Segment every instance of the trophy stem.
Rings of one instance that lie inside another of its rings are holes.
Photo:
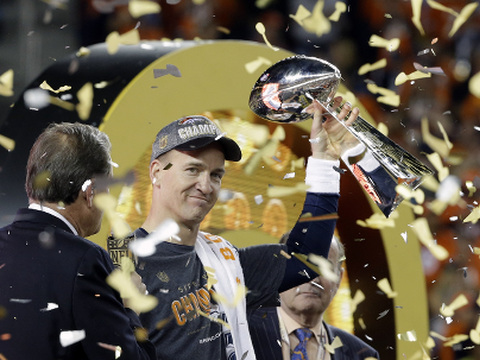
[[[339,110],[334,110],[329,106],[324,106],[327,112],[344,126],[363,146],[364,152],[349,156],[349,150],[341,158],[369,195],[377,204],[387,217],[400,203],[403,199],[396,192],[395,187],[401,183],[414,191],[421,183],[425,176],[434,174],[431,170],[412,155],[379,131],[359,115],[349,127],[337,117]]]

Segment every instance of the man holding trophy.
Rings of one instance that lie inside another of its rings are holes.
[[[272,244],[237,249],[221,237],[199,231],[200,223],[216,202],[225,170],[225,160],[239,161],[242,153],[234,141],[224,136],[212,121],[203,116],[193,115],[175,121],[160,130],[153,145],[150,169],[150,177],[153,185],[151,209],[144,223],[132,236],[131,249],[138,259],[137,268],[150,294],[158,297],[159,305],[141,318],[162,359],[256,359],[247,324],[247,308],[257,308],[278,300],[278,293],[313,279],[318,275],[314,266],[298,256],[313,253],[327,258],[336,220],[297,222],[286,245]],[[310,142],[312,156],[308,159],[306,182],[310,187],[307,193],[302,215],[315,217],[337,213],[340,174],[337,170],[341,152],[359,142],[333,117],[326,113],[322,105],[316,101],[306,110],[313,118]],[[161,232],[162,224],[171,219],[178,225],[178,232],[156,245],[155,253],[144,256],[134,252],[139,243],[144,244]],[[347,104],[339,111],[338,118],[342,120],[348,116],[347,125],[353,122],[358,115],[358,109],[353,109]],[[338,107],[342,98],[336,98],[333,105]]]

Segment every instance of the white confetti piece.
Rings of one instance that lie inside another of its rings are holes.
[[[85,330],[73,330],[69,331],[62,331],[59,336],[61,345],[64,347],[67,347],[73,344],[83,340],[86,337]]]
[[[145,257],[154,254],[156,249],[156,245],[171,238],[176,238],[176,237],[180,230],[179,225],[172,219],[167,219],[160,224],[157,228],[146,237],[141,239],[137,239],[129,243],[129,248],[132,252],[134,254],[141,257]]]

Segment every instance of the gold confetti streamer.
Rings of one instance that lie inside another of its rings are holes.
[[[339,21],[341,14],[345,13],[347,9],[347,7],[346,3],[339,1],[338,0],[335,4],[335,10],[333,14],[328,18],[330,21],[337,22]]]
[[[463,221],[464,223],[468,222],[472,222],[474,224],[478,223],[477,222],[480,218],[480,207],[478,206],[471,211],[471,212]]]
[[[474,185],[472,181],[466,181],[465,184],[466,187],[469,192],[468,197],[472,197],[475,193],[477,190],[477,189]]]
[[[327,259],[321,256],[312,253],[308,255],[308,259],[309,261],[317,266],[319,271],[318,271],[321,275],[323,277],[332,282],[336,282],[339,280],[339,276],[335,271],[331,262]]]
[[[257,23],[255,26],[256,31],[261,35],[262,35],[263,39],[267,46],[273,50],[274,51],[278,51],[279,49],[273,46],[272,45],[268,40],[266,36],[266,30],[264,24],[261,22],[257,22]]]
[[[388,298],[395,298],[398,294],[397,292],[393,291],[389,282],[387,278],[382,278],[384,279],[379,280],[377,284],[378,287],[386,294]]]
[[[469,336],[464,334],[456,334],[449,338],[448,337],[448,341],[444,343],[444,346],[450,347],[463,341],[468,340]]]
[[[98,209],[102,210],[109,221],[113,232],[116,238],[122,238],[128,235],[131,231],[130,227],[124,219],[115,211],[117,204],[117,202],[113,195],[106,193],[101,193],[94,196],[94,204]]]
[[[284,197],[292,195],[299,193],[301,194],[306,192],[310,187],[310,185],[308,185],[302,182],[296,184],[296,185],[292,187],[282,186],[269,186],[267,189],[267,196],[271,197],[272,198]]]
[[[298,24],[302,26],[304,20],[311,16],[311,12],[302,5],[300,4],[295,15],[291,15],[290,13],[289,17],[296,21]]]
[[[402,184],[398,185],[397,185],[395,189],[398,194],[402,196],[405,200],[409,200],[414,199],[416,203],[420,204],[424,204],[423,203],[425,199],[425,195],[424,192],[420,189],[413,190],[410,188]]]
[[[478,345],[480,345],[480,317],[477,321],[476,327],[473,329],[471,329],[469,334],[472,342]]]
[[[128,306],[137,313],[142,313],[147,312],[155,308],[158,303],[158,299],[154,296],[145,294],[141,294],[139,290],[132,280],[132,272],[134,272],[135,267],[131,259],[127,257],[121,257],[121,267],[116,269],[107,277],[106,282],[113,288],[119,292],[122,298],[128,300]]]
[[[468,85],[470,93],[478,98],[480,98],[480,71],[473,76],[471,78]]]
[[[442,316],[447,317],[451,317],[454,315],[455,311],[462,307],[466,305],[468,305],[468,300],[464,294],[460,294],[454,299],[450,305],[447,305],[443,304],[440,309],[439,311]]]
[[[412,12],[413,16],[411,17],[412,22],[419,31],[421,35],[425,35],[425,32],[422,25],[421,20],[421,11],[423,0],[411,0]]]
[[[14,150],[15,146],[15,141],[7,137],[0,134],[0,146],[4,147],[6,150],[10,151]]]
[[[369,41],[369,45],[373,47],[379,47],[384,48],[388,51],[391,52],[396,51],[399,47],[400,43],[400,39],[398,38],[394,38],[390,40],[385,39],[377,35],[373,34],[370,38]]]
[[[395,221],[398,217],[398,213],[394,212],[389,218],[386,218],[383,214],[379,213],[375,213],[370,216],[371,217],[365,220],[365,221],[358,219],[356,222],[357,225],[368,228],[377,229],[381,229],[389,227],[395,227]]]
[[[234,308],[239,304],[246,295],[247,292],[247,288],[243,285],[238,284],[234,295],[233,299],[230,300],[226,297],[222,295],[217,292],[212,292],[211,294],[213,299],[218,303],[220,303],[224,306]]]
[[[272,65],[272,62],[269,60],[263,57],[259,56],[257,59],[245,64],[245,68],[248,73],[251,74],[255,72],[259,69],[264,65],[268,66]]]
[[[159,3],[151,1],[141,0],[131,0],[128,4],[128,8],[130,15],[134,18],[138,18],[145,15],[154,14],[160,13],[161,7]]]
[[[437,170],[438,176],[439,181],[443,181],[449,174],[449,169],[443,165],[443,163],[441,157],[438,152],[434,152],[426,155],[428,159],[435,168]]]
[[[387,61],[386,58],[384,58],[372,64],[368,63],[365,64],[360,67],[358,71],[358,75],[363,75],[369,72],[377,70],[383,68],[387,65]]]
[[[456,18],[448,35],[450,38],[453,37],[458,30],[468,19],[473,13],[478,6],[478,2],[472,2],[474,3],[467,4],[461,11]]]
[[[77,93],[77,97],[79,101],[76,108],[78,115],[81,120],[86,120],[89,118],[92,107],[93,97],[93,84],[89,82],[82,86],[82,87]]]
[[[204,268],[207,274],[207,289],[209,290],[211,289],[213,285],[215,285],[218,281],[215,276],[215,269],[207,266],[204,266]]]
[[[394,84],[397,86],[401,85],[408,81],[414,81],[419,79],[430,78],[432,74],[428,72],[422,72],[418,70],[417,70],[407,75],[405,72],[403,72],[399,73],[395,79],[395,80]]]
[[[412,224],[414,232],[415,232],[419,240],[431,253],[435,258],[441,261],[446,259],[449,255],[448,251],[440,245],[436,244],[435,240],[434,240],[429,227],[427,220],[424,218],[419,218],[414,220]]]
[[[4,96],[7,97],[13,96],[14,92],[13,91],[13,87],[14,73],[13,69],[9,69],[1,75],[0,76],[0,96]]]
[[[427,0],[428,5],[432,8],[440,11],[448,13],[454,16],[458,16],[459,14],[459,13],[452,9],[437,2],[438,1],[431,0]]]
[[[107,37],[105,41],[107,45],[107,50],[110,55],[115,54],[118,50],[121,45],[134,45],[139,43],[140,37],[139,33],[137,29],[133,29],[121,35],[116,31],[111,32]]]
[[[82,47],[77,51],[76,56],[79,57],[88,56],[91,52],[91,50],[85,47]]]
[[[453,147],[453,145],[448,138],[446,132],[439,121],[438,124],[440,130],[443,136],[443,140],[438,138],[434,136],[430,133],[428,119],[424,116],[421,121],[421,129],[423,140],[433,151],[437,153],[443,158],[447,158],[450,152]],[[445,176],[443,169],[442,176]],[[437,159],[433,161],[437,161]]]
[[[310,16],[303,20],[301,24],[300,24],[305,31],[309,33],[314,34],[319,37],[330,32],[331,30],[331,24],[329,20],[325,16],[323,13],[324,4],[324,0],[318,0],[315,5]]]
[[[51,87],[46,81],[43,81],[40,85],[39,87],[42,89],[50,91],[57,94],[63,92],[71,90],[72,87],[67,85],[62,86],[60,87],[56,90]]]
[[[343,344],[341,340],[337,335],[332,342],[331,344],[326,343],[325,345],[325,349],[331,354],[333,354],[335,353],[335,349],[339,348],[343,346]]]
[[[365,296],[363,292],[361,290],[357,290],[355,293],[355,294],[351,301],[351,309],[352,314],[355,312],[359,304],[365,300]]]
[[[400,97],[394,91],[381,87],[380,87],[373,83],[368,83],[367,85],[367,89],[374,94],[380,94],[381,96],[377,98],[377,101],[382,103],[396,107],[400,104]]]

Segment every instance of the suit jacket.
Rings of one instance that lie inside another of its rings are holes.
[[[282,360],[282,342],[277,311],[276,307],[264,307],[250,312],[248,317],[250,333],[255,351],[257,360]],[[377,351],[354,335],[330,325],[324,323],[327,331],[329,344],[338,336],[342,342],[343,346],[335,349],[335,353],[331,355],[332,360],[359,360],[371,357],[379,359],[379,355]]]
[[[115,350],[117,346],[121,347],[122,355],[121,359],[156,359],[154,346],[148,341],[140,343],[135,339],[134,329],[141,326],[137,315],[129,309],[125,309],[118,293],[104,281],[114,268],[113,264],[105,250],[92,242],[73,234],[65,223],[54,216],[37,210],[21,209],[12,224],[0,229],[0,311],[0,332],[3,336],[0,346],[0,353],[9,360],[37,359],[42,360],[73,359],[115,359]],[[83,340],[70,344],[62,343],[70,334],[82,334],[86,334]]]

